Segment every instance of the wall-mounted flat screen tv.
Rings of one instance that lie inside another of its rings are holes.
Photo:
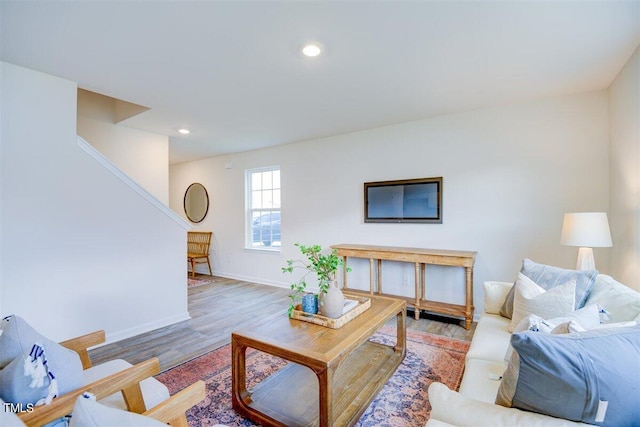
[[[364,218],[366,223],[442,223],[442,176],[433,178],[427,178],[391,181],[385,181],[364,183]]]

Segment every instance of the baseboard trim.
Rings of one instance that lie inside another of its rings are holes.
[[[214,271],[214,276],[243,281],[264,285],[287,289],[290,289],[290,284],[285,282],[274,281],[270,281],[255,277],[240,275],[229,273]],[[313,287],[314,286],[309,285],[307,289],[312,292],[319,290]]]

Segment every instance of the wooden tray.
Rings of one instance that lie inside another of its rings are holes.
[[[335,319],[326,317],[318,314],[312,314],[301,311],[299,304],[295,309],[291,318],[334,329],[337,329],[341,327],[352,320],[371,307],[371,301],[369,298],[361,297],[356,298],[347,298],[350,299],[356,299],[359,304],[355,307],[340,317]]]

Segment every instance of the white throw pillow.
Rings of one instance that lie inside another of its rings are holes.
[[[640,321],[640,293],[617,281],[611,277],[603,274],[597,276],[588,298],[586,304],[600,304],[609,314],[609,322],[613,323],[633,320]]]
[[[564,284],[546,291],[522,273],[519,273],[515,285],[513,315],[509,326],[508,331],[512,333],[518,324],[526,317],[532,313],[546,319],[564,316],[574,311],[575,301],[575,292],[576,284],[575,280],[570,280]]]
[[[586,332],[587,330],[582,327],[579,323],[574,320],[570,320],[556,326],[550,333],[551,334],[556,335],[573,333]]]
[[[489,314],[499,314],[501,308],[505,301],[506,297],[514,283],[510,282],[487,281],[483,283],[484,291],[484,311]]]
[[[580,309],[567,314],[568,315],[553,318],[546,321],[554,327],[554,328],[561,324],[570,322],[571,321],[578,324],[583,330],[589,330],[597,327],[600,323],[600,311],[597,304],[591,304]]]
[[[638,322],[632,321],[600,324],[590,328],[584,328],[577,322],[573,320],[561,324],[555,327],[551,332],[551,334],[557,334],[576,333],[597,330],[628,327],[636,326]]]
[[[514,329],[513,333],[529,330],[537,332],[550,333],[556,328],[561,325],[567,325],[571,322],[580,327],[574,332],[589,330],[597,328],[602,322],[599,304],[591,304],[564,316],[548,319],[544,319],[534,314],[529,315],[522,320]],[[635,322],[630,322],[634,324]]]
[[[529,330],[530,331],[546,333],[551,333],[551,331],[555,325],[553,325],[541,317],[534,314],[529,314],[516,325],[511,333],[516,333],[525,331]]]
[[[634,321],[627,321],[623,322],[607,323],[601,324],[591,329],[592,330],[604,329],[613,328],[630,327],[634,326],[638,324],[638,322]]]

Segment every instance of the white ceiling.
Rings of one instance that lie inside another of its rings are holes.
[[[640,42],[640,1],[507,2],[453,1],[256,2],[238,1],[216,1],[42,2],[1,0],[1,60],[76,81],[82,88],[151,108],[146,112],[121,124],[170,136],[170,162],[172,163],[312,139],[482,107],[607,88]],[[305,40],[318,40],[325,46],[324,54],[314,59],[303,57],[298,49]],[[182,126],[193,132],[185,137],[176,132]]]

